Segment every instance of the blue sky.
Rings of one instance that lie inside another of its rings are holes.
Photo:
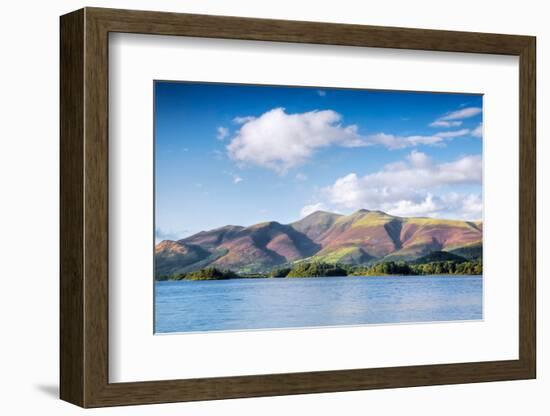
[[[155,223],[157,240],[175,239],[228,224],[247,225],[269,220],[290,223],[318,209],[348,214],[360,208],[379,209],[400,216],[424,216],[465,219],[481,219],[482,95],[247,85],[156,81],[155,86]]]

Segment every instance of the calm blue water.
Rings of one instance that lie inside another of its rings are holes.
[[[267,279],[243,279],[212,281],[168,281],[155,283],[155,333],[283,328],[395,323],[466,320],[482,320],[482,276],[423,276],[419,277],[346,277]]]

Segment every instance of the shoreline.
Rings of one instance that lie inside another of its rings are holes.
[[[226,278],[185,279],[169,279],[159,280],[155,279],[155,283],[162,282],[176,282],[185,281],[189,282],[204,281],[216,281],[239,280],[258,280],[262,279],[281,280],[290,280],[313,279],[336,278],[343,278],[341,279],[350,278],[374,278],[379,277],[383,278],[404,277],[410,278],[419,277],[425,278],[438,277],[479,277],[483,278],[483,274],[445,274],[440,274],[421,275],[417,274],[415,275],[409,274],[395,274],[363,275],[328,276],[309,276],[291,277],[287,276],[283,277],[259,276],[245,276]]]
[[[374,276],[418,276],[441,275],[455,276],[462,275],[483,275],[482,259],[457,262],[453,261],[411,262],[382,262],[369,265],[351,265],[317,262],[301,262],[291,265],[285,265],[269,270],[243,270],[237,271],[210,266],[202,269],[188,272],[175,272],[168,274],[155,273],[155,280],[159,281],[166,280],[217,280],[240,279],[273,278],[306,278],[359,276],[363,277]]]

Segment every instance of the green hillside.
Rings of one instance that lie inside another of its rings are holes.
[[[257,224],[247,227],[229,225],[212,230],[201,232],[181,240],[160,242],[155,248],[155,276],[168,275],[175,273],[186,273],[211,267],[243,273],[269,273],[275,269],[303,262],[310,262],[356,266],[385,262],[430,262],[474,260],[480,259],[482,254],[482,223],[434,218],[398,217],[383,212],[361,209],[349,215],[318,211],[288,225],[272,221]]]

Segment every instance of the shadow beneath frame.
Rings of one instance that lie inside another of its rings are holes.
[[[40,392],[52,398],[58,399],[59,397],[59,387],[58,385],[50,384],[37,384],[39,385],[35,385],[35,389]]]

